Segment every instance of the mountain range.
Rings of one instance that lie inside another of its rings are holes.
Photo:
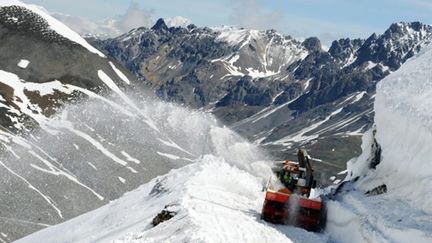
[[[384,34],[374,34],[367,39],[343,39],[334,42],[328,50],[323,50],[319,39],[312,37],[301,41],[273,30],[261,31],[230,27],[202,28],[192,25],[184,27],[168,27],[162,18],[151,28],[138,28],[113,39],[83,38],[39,8],[13,0],[0,2],[0,144],[1,149],[0,166],[2,193],[0,197],[0,233],[2,241],[12,241],[35,231],[61,222],[106,204],[159,175],[165,174],[172,169],[181,167],[208,153],[234,164],[239,161],[274,159],[292,159],[297,148],[302,146],[309,149],[320,174],[321,184],[330,184],[333,176],[344,177],[345,161],[360,153],[360,135],[372,125],[375,86],[378,81],[396,70],[431,40],[432,27],[418,22],[393,24]],[[257,149],[223,127],[221,122],[257,145]],[[260,149],[271,152],[272,156],[256,152]],[[156,96],[171,103],[157,101]]]
[[[432,39],[432,27],[418,22],[392,24],[383,34],[373,34],[367,39],[345,39],[335,40],[328,50],[324,50],[318,38],[312,37],[301,41],[273,30],[261,31],[230,27],[210,28],[200,28],[194,25],[183,27],[168,27],[162,18],[151,28],[138,28],[113,39],[101,40],[93,39],[89,42],[121,63],[135,75],[160,98],[194,108],[209,111],[218,117],[222,122],[253,142],[263,147],[280,159],[293,159],[297,148],[306,147],[315,158],[316,166],[326,175],[321,179],[326,181],[335,170],[344,171],[346,161],[360,153],[360,135],[372,126],[374,96],[376,83],[396,70],[411,57],[420,51]]]

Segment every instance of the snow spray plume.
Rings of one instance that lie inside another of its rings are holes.
[[[263,163],[253,162],[266,159],[260,150],[247,142],[229,129],[221,126],[211,114],[191,110],[171,104],[147,98],[134,98],[126,94],[103,97],[92,93],[88,99],[75,104],[68,105],[59,113],[42,124],[40,130],[26,137],[22,137],[2,131],[2,136],[8,137],[8,143],[3,142],[3,150],[0,167],[2,174],[0,183],[5,185],[5,193],[21,191],[16,197],[0,198],[5,205],[12,205],[16,210],[10,213],[22,218],[29,218],[49,224],[57,223],[102,205],[121,196],[124,192],[129,191],[157,176],[195,161],[202,156],[203,151],[241,169],[261,173],[267,173],[263,178],[268,178],[268,171]],[[39,204],[38,210],[25,211],[20,209],[34,207]]]
[[[299,204],[300,196],[296,195],[297,194],[292,194],[289,199],[285,206],[287,209],[287,210],[289,213],[287,221],[288,221],[287,224],[292,225],[297,225],[297,220],[300,208]]]

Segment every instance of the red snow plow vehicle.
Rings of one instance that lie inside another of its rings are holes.
[[[283,183],[284,187],[278,190],[274,189],[270,181],[267,189],[265,199],[262,211],[261,218],[269,222],[277,224],[288,224],[303,228],[310,231],[320,231],[325,228],[326,212],[324,205],[323,198],[321,197],[311,199],[309,198],[311,191],[316,185],[313,175],[313,170],[310,162],[310,158],[304,149],[300,149],[297,154],[299,162],[286,161],[275,171],[279,180]]]

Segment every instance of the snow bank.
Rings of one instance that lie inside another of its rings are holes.
[[[429,46],[423,53],[403,66],[400,70],[378,84],[375,106],[376,114],[375,118],[377,129],[377,139],[383,148],[382,154],[383,158],[382,164],[378,166],[377,173],[384,178],[391,194],[395,197],[409,201],[414,205],[432,214],[432,197],[429,193],[432,182],[432,66],[432,46]]]
[[[416,57],[409,61],[399,70],[380,82],[377,87],[377,92],[375,104],[375,119],[377,131],[376,138],[378,142],[382,147],[382,162],[377,166],[377,170],[368,177],[367,181],[358,184],[364,189],[381,184],[386,184],[390,195],[395,198],[409,202],[414,207],[432,213],[432,198],[429,194],[432,183],[432,151],[431,147],[432,141],[432,46],[428,46]]]
[[[328,215],[327,230],[333,240],[343,242],[432,242],[432,198],[430,191],[432,180],[432,44],[395,72],[380,82],[377,87],[377,93],[375,103],[375,113],[376,133],[375,138],[382,148],[381,161],[374,170],[369,169],[370,158],[373,153],[374,136],[372,130],[366,133],[363,138],[363,153],[359,158],[351,160],[348,164],[348,179],[359,178],[356,183],[344,187],[338,201],[328,202]],[[384,184],[387,188],[387,192],[379,195],[366,195],[364,193]]]
[[[47,21],[52,30],[56,31],[57,33],[70,40],[79,44],[91,52],[96,54],[104,58],[106,56],[92,46],[86,41],[78,34],[62,23],[53,17],[48,14],[46,10],[39,6],[26,4],[17,0],[0,0],[0,7],[7,6],[11,6],[15,5],[24,7],[39,15]]]

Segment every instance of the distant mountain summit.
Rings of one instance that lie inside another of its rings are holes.
[[[418,22],[407,23],[402,22],[393,24],[381,35],[372,35],[366,40],[364,45],[358,50],[356,63],[359,64],[369,61],[375,63],[381,63],[390,68],[390,70],[394,71],[400,67],[406,60],[418,52],[424,44],[425,41],[430,41],[430,36],[432,31],[432,27]]]
[[[165,22],[164,19],[161,18],[157,20],[155,24],[151,29],[155,31],[159,31],[166,30],[164,31],[168,30],[168,27]]]

